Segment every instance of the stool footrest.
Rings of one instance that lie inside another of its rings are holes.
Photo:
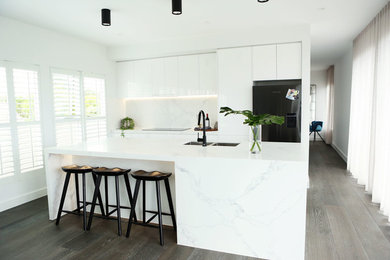
[[[157,211],[145,210],[145,212],[154,214],[158,214],[158,212]],[[161,214],[163,215],[170,216],[172,215],[169,213],[162,212]]]

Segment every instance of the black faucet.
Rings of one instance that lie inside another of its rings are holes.
[[[203,115],[203,138],[199,138],[199,132],[198,135],[197,141],[200,142],[202,141],[202,146],[207,146],[206,135],[205,117],[205,114],[203,110],[201,110],[198,115],[198,125],[200,126],[201,115],[202,117]]]

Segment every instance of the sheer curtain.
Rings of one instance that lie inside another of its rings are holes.
[[[365,185],[365,190],[372,194],[372,198],[373,202],[380,203],[380,207],[384,214],[390,215],[390,2],[378,15],[354,41],[351,104],[350,130],[348,154],[348,169],[357,180],[359,184]]]
[[[331,144],[332,142],[333,127],[334,107],[334,66],[330,66],[327,71],[327,121],[325,122],[326,126],[325,125],[326,130],[325,135],[325,141],[327,144]]]

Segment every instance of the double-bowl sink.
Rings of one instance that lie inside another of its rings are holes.
[[[240,144],[238,143],[233,143],[217,142],[206,142],[207,146],[221,146],[234,147]],[[201,146],[204,144],[201,142],[188,142],[183,145],[194,145]]]

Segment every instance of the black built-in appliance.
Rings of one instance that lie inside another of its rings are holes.
[[[267,113],[267,114],[283,116],[285,117],[285,121],[283,125],[274,125],[262,126],[262,141],[281,142],[301,142],[301,80],[273,80],[271,81],[255,81],[253,84],[253,113],[257,115]],[[300,93],[292,98],[290,95],[288,99],[286,96],[290,90],[296,90]]]

